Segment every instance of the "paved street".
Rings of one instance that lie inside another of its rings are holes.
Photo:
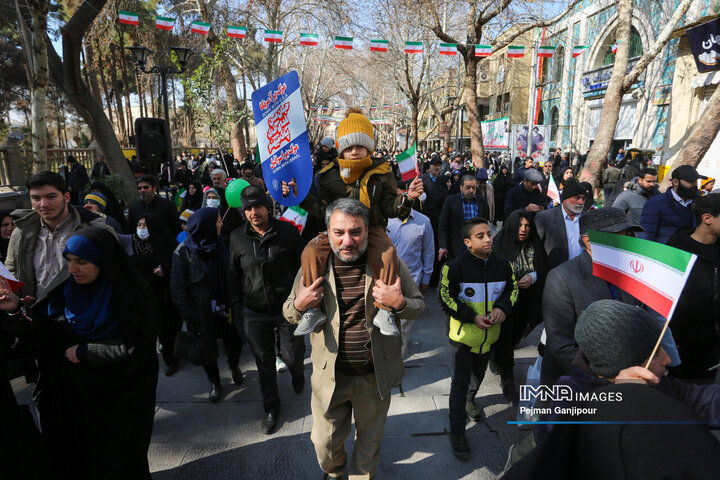
[[[149,454],[155,480],[184,479],[322,479],[310,439],[311,425],[309,379],[312,367],[309,357],[305,362],[307,390],[298,396],[292,390],[288,371],[278,374],[283,404],[278,432],[269,436],[260,432],[260,419],[263,413],[256,369],[249,350],[245,347],[241,361],[245,377],[242,387],[232,386],[228,368],[220,361],[224,392],[222,402],[212,405],[207,400],[207,383],[201,368],[184,363],[178,373],[169,379],[160,373],[153,440]],[[402,388],[394,388],[377,478],[386,479],[493,479],[498,477],[505,463],[508,447],[523,434],[515,427],[505,423],[514,419],[516,411],[501,395],[498,377],[489,371],[478,395],[478,404],[484,409],[487,419],[485,424],[470,424],[467,431],[473,457],[467,462],[458,461],[452,456],[447,435],[451,363],[450,349],[445,332],[445,317],[440,308],[434,290],[429,290],[426,312],[416,321],[412,331]],[[520,378],[536,355],[535,344],[539,335],[537,330],[516,352],[516,378]],[[16,380],[15,386],[21,402],[30,403],[30,388]],[[349,454],[352,445],[350,439],[345,446]]]

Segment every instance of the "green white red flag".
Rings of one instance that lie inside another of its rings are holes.
[[[547,192],[544,193],[551,199],[554,204],[560,203],[560,194],[554,179],[552,173],[549,178]]]
[[[520,58],[524,57],[524,51],[525,47],[523,46],[516,46],[510,45],[512,46],[508,46],[507,55],[510,58]]]
[[[156,16],[156,28],[163,30],[168,31],[172,30],[175,22],[175,18],[164,17],[160,16]]]
[[[353,50],[353,37],[348,37],[336,36],[334,40],[334,46],[336,49],[349,50]]]
[[[263,38],[264,42],[273,43],[281,43],[283,40],[283,31],[264,30]]]
[[[241,39],[244,38],[247,34],[247,30],[245,27],[233,26],[228,26],[227,29],[227,35],[228,37]]]
[[[389,41],[382,39],[370,39],[370,50],[373,52],[388,52]]]
[[[305,227],[307,221],[308,213],[300,207],[296,206],[292,206],[287,209],[280,218],[280,220],[285,221],[294,225],[298,228],[300,234],[302,234]]]
[[[211,24],[209,23],[201,22],[197,21],[193,21],[191,24],[191,32],[199,34],[204,35],[208,34]]]
[[[439,51],[440,55],[456,56],[457,52],[457,44],[453,43],[441,43],[439,47]]]
[[[593,274],[622,289],[667,319],[671,318],[697,257],[693,254],[659,243],[628,236],[590,230],[589,235],[592,250]]]
[[[300,44],[306,46],[317,46],[319,42],[319,35],[310,33],[300,33]]]
[[[572,54],[572,58],[574,58],[580,55],[585,52],[588,48],[588,46],[584,45],[577,45],[573,47]]]
[[[125,11],[120,10],[118,13],[118,17],[119,23],[123,24],[132,25],[139,25],[139,15],[136,13]]]
[[[543,58],[552,58],[555,52],[556,48],[555,46],[539,46],[537,52],[537,56]]]
[[[412,179],[419,175],[418,164],[417,166],[416,144],[413,143],[412,147],[397,156],[396,158],[399,170],[401,174],[402,181],[407,181]]]
[[[618,48],[619,50],[619,45],[620,41],[616,41],[611,47],[611,50],[612,54],[617,54]]]
[[[492,52],[492,46],[490,45],[480,44],[476,44],[475,47],[475,56],[478,57],[487,57],[491,56]]]
[[[408,54],[422,54],[423,52],[423,46],[422,42],[405,42],[405,53]]]

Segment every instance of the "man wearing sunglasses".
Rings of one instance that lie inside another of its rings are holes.
[[[137,182],[137,190],[140,198],[131,205],[129,209],[129,225],[133,230],[126,232],[130,234],[135,232],[135,227],[139,219],[148,213],[151,213],[160,219],[170,232],[175,236],[180,232],[181,228],[178,219],[178,212],[176,206],[172,201],[162,198],[157,194],[158,188],[158,184],[157,179],[152,175],[148,174],[140,177]]]

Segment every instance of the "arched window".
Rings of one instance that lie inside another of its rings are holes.
[[[557,135],[559,120],[559,112],[557,107],[553,107],[551,110],[550,117],[551,128],[550,141],[557,141]]]
[[[631,27],[630,41],[630,45],[629,58],[637,57],[642,55],[643,53],[642,39],[637,31],[634,27]],[[616,42],[612,42],[607,48],[603,61],[602,66],[614,64],[615,56],[612,52],[612,45]]]
[[[542,109],[540,110],[539,111],[537,117],[537,125],[544,125],[544,114]]]
[[[554,66],[553,71],[554,72],[553,79],[554,82],[560,82],[562,81],[564,66],[564,55],[565,57],[564,47],[558,46],[555,53],[553,57],[553,62]]]

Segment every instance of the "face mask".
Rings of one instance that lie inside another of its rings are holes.
[[[677,193],[682,199],[688,200],[695,199],[698,195],[698,187],[694,186],[689,188],[685,187],[680,183],[677,188]]]
[[[136,229],[137,235],[140,239],[145,240],[150,237],[149,230],[146,228],[138,228]]]
[[[423,192],[419,198],[418,198],[420,202],[425,202],[427,196],[425,192]]]
[[[206,204],[207,207],[214,208],[219,208],[221,203],[219,199],[207,199]]]

